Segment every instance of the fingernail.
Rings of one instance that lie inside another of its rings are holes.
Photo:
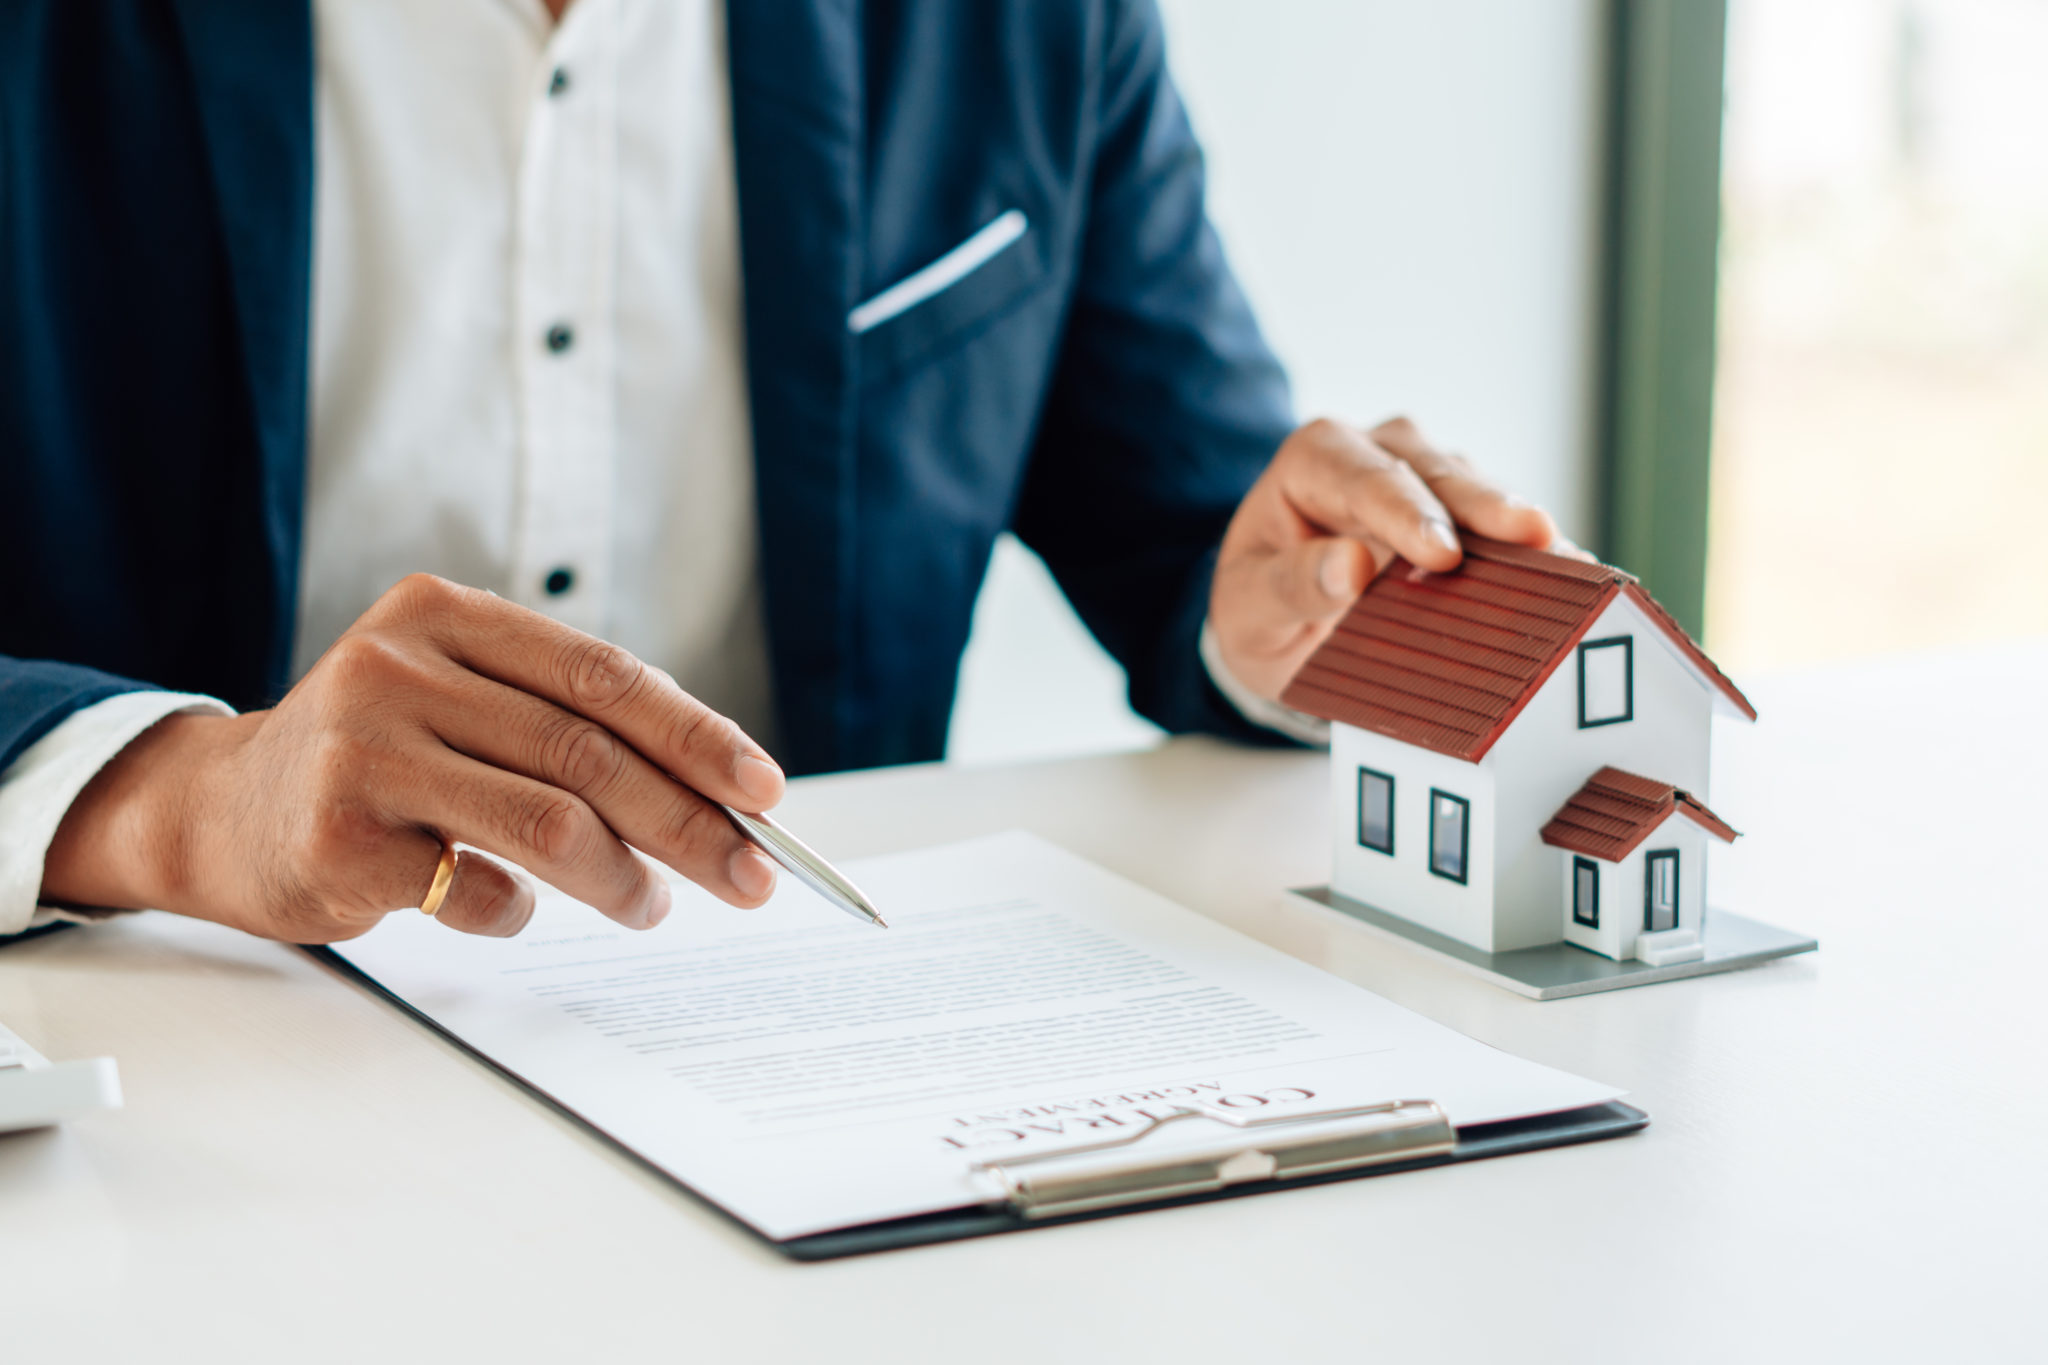
[[[1448,522],[1432,518],[1428,523],[1431,536],[1445,547],[1454,550],[1462,550],[1462,546],[1456,533]]]
[[[657,879],[653,894],[649,897],[648,904],[643,916],[643,928],[651,929],[663,922],[668,916],[672,907],[672,894],[666,879]]]
[[[735,765],[735,780],[743,792],[752,800],[766,804],[774,802],[781,794],[784,775],[775,764],[759,756],[749,754],[741,757]]]
[[[729,876],[735,887],[741,894],[751,899],[766,897],[775,886],[775,871],[762,855],[750,847],[744,847],[735,851],[729,861]]]
[[[1340,545],[1331,548],[1323,557],[1319,571],[1320,584],[1326,595],[1332,598],[1349,598],[1354,592],[1349,555],[1344,547]]]

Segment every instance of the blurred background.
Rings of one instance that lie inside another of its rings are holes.
[[[1707,616],[1708,643],[1730,669],[1756,671],[2048,631],[2048,571],[2037,514],[2048,501],[2048,4],[2040,0],[1739,0],[1731,7]]]
[[[1863,657],[2048,633],[2048,565],[2035,554],[2032,522],[2048,481],[2048,0],[1728,0],[1724,30],[1717,0],[1313,0],[1252,7],[1231,0],[1163,0],[1178,81],[1209,156],[1212,216],[1294,382],[1299,411],[1371,422],[1402,411],[1555,512],[1569,533],[1643,575],[1738,679]],[[1029,552],[1007,541],[998,549],[964,667],[948,757],[972,764],[1141,746],[1159,735],[1124,705],[1122,671],[1094,645]]]

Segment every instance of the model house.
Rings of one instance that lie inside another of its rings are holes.
[[[1567,942],[1614,959],[1661,965],[1699,958],[1706,907],[1706,841],[1736,836],[1708,807],[1710,722],[1716,713],[1755,719],[1747,699],[1632,577],[1615,569],[1467,535],[1464,564],[1450,574],[1425,574],[1399,560],[1376,579],[1291,683],[1282,700],[1330,721],[1335,845],[1331,888],[1337,895],[1491,954]]]

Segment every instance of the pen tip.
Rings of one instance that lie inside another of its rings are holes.
[[[874,914],[874,922],[877,926],[885,928],[889,927],[887,923],[879,914]]]

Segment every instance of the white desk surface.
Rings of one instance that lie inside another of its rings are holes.
[[[831,1263],[795,1265],[298,951],[156,914],[0,951],[0,1017],[52,1057],[117,1056],[129,1099],[124,1113],[0,1141],[0,1358],[8,1363],[154,1360],[642,1361],[1707,1360],[2048,1359],[2039,1303],[2048,1272],[2048,1060],[2041,985],[2047,960],[2048,646],[2029,645],[1815,674],[1754,688],[1763,723],[1722,735],[1714,806],[1749,834],[1715,870],[1714,901],[1818,934],[1821,953],[1736,974],[1540,1004],[1515,997],[1280,893],[1325,877],[1323,760],[1184,740],[1150,753],[996,769],[919,768],[798,783],[788,820],[834,856],[886,851],[1023,825],[1194,908],[1502,1048],[1627,1086],[1654,1126],[1620,1141]]]

